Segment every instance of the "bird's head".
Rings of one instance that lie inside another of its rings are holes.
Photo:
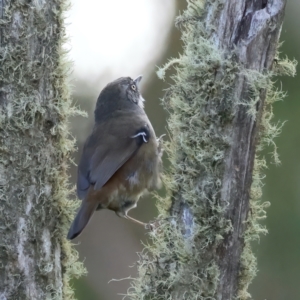
[[[99,118],[109,114],[117,110],[128,110],[133,109],[134,111],[137,107],[143,109],[144,105],[144,100],[140,92],[140,83],[143,76],[139,76],[135,79],[128,77],[121,77],[110,83],[102,90],[98,98],[95,111],[95,119]]]

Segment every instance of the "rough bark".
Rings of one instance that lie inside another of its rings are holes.
[[[271,77],[280,74],[294,75],[295,66],[286,61],[281,61],[277,56],[278,41],[284,16],[285,0],[261,1],[254,0],[210,1],[190,0],[186,9],[176,22],[181,31],[185,49],[179,59],[172,60],[158,73],[163,79],[166,69],[176,64],[176,72],[173,76],[174,84],[169,88],[163,101],[170,114],[168,122],[171,141],[168,148],[168,152],[171,164],[171,174],[166,177],[165,182],[168,193],[167,197],[159,199],[160,216],[156,222],[157,228],[151,234],[154,244],[141,254],[139,265],[139,276],[127,294],[132,299],[215,299],[222,300],[251,298],[247,289],[256,272],[256,263],[250,247],[250,242],[266,231],[257,221],[265,216],[264,208],[267,204],[260,204],[261,187],[260,170],[265,164],[264,160],[257,158],[257,152],[266,144],[273,144],[273,139],[281,129],[269,123],[272,117],[271,103],[283,97],[282,93],[274,88]]]
[[[62,15],[66,8],[65,0],[30,1],[16,0],[0,0],[0,174],[0,299],[73,299],[73,292],[69,288],[69,277],[74,273],[80,274],[82,266],[76,262],[76,255],[64,238],[74,204],[67,201],[68,192],[66,171],[70,152],[73,148],[73,142],[69,140],[67,126],[67,117],[75,111],[70,105],[69,89],[66,79],[69,69],[62,47],[65,37],[65,30]]]
[[[248,113],[249,107],[240,105],[237,109],[232,123],[230,127],[230,136],[231,140],[229,149],[225,153],[224,161],[225,167],[221,193],[221,202],[228,205],[224,212],[225,218],[231,221],[232,231],[225,236],[217,251],[219,261],[220,279],[217,294],[217,299],[231,299],[236,296],[238,291],[241,257],[244,246],[244,236],[249,209],[250,189],[252,181],[254,160],[260,122],[266,96],[266,89],[260,89],[257,101],[255,106],[256,110],[255,116]],[[210,37],[215,45],[227,53],[233,51],[237,56],[237,62],[246,68],[264,74],[272,69],[284,15],[285,1],[281,0],[269,1],[264,0],[252,1],[228,1],[224,3],[224,7],[220,12],[211,7],[211,12],[215,15],[215,19],[206,18],[206,27],[216,26],[216,31]],[[241,71],[236,77],[234,89],[234,98],[250,102],[252,97],[252,91],[249,87],[249,81]]]

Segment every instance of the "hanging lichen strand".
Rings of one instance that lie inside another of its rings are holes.
[[[41,1],[6,0],[0,4],[2,9],[0,24],[0,69],[0,199],[1,203],[0,216],[0,234],[1,238],[0,257],[1,262],[0,271],[0,299],[73,299],[73,292],[69,285],[69,278],[81,275],[84,271],[81,263],[77,262],[78,254],[65,239],[66,233],[75,208],[75,202],[68,200],[70,192],[67,173],[70,154],[74,149],[74,142],[70,137],[68,129],[68,118],[72,115],[79,113],[72,105],[68,80],[70,64],[66,57],[66,52],[63,48],[66,38],[64,20],[67,4],[65,0]]]
[[[154,230],[150,234],[153,244],[146,246],[140,257],[138,264],[139,277],[132,282],[132,286],[128,291],[127,297],[131,299],[153,299],[157,300],[176,299],[219,299],[218,290],[220,275],[218,256],[219,247],[225,236],[232,232],[232,222],[225,217],[226,203],[221,203],[221,190],[224,178],[224,156],[230,144],[231,126],[238,106],[246,106],[248,115],[255,119],[257,112],[256,106],[262,90],[266,91],[263,113],[260,117],[258,153],[266,146],[273,145],[275,162],[278,157],[273,139],[280,133],[281,125],[272,124],[272,104],[284,97],[284,93],[276,89],[271,80],[271,76],[284,75],[295,75],[295,64],[278,58],[272,72],[264,74],[247,69],[238,62],[234,53],[223,53],[209,40],[202,18],[204,1],[188,1],[188,8],[175,22],[182,31],[184,50],[179,59],[173,59],[157,73],[163,79],[168,68],[174,66],[176,72],[172,78],[174,83],[167,91],[162,103],[170,114],[168,122],[170,141],[166,147],[171,169],[163,180],[167,190],[167,196],[158,199],[159,216]],[[240,261],[239,285],[236,295],[238,299],[249,299],[247,288],[256,273],[256,260],[252,253],[250,246],[251,241],[259,239],[260,234],[268,232],[259,222],[265,215],[266,202],[261,202],[261,170],[266,164],[265,159],[257,156],[255,160],[250,198],[250,206],[251,212],[248,216],[247,225],[244,235],[244,246]],[[247,81],[250,99],[236,99],[233,92],[236,82],[237,73],[244,75]],[[219,2],[214,0],[216,8]]]

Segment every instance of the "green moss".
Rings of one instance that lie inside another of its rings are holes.
[[[1,201],[6,210],[0,210],[2,243],[6,249],[0,252],[1,260],[9,262],[16,259],[17,253],[14,238],[19,229],[19,221],[24,218],[24,248],[33,259],[37,259],[34,271],[38,282],[41,286],[47,284],[46,299],[74,299],[72,290],[69,285],[70,278],[81,275],[85,273],[82,263],[78,261],[78,255],[65,238],[71,219],[78,204],[68,200],[71,192],[69,187],[67,171],[74,145],[74,141],[70,135],[68,125],[69,116],[83,113],[73,106],[70,96],[70,86],[68,80],[71,68],[64,46],[66,39],[64,15],[69,6],[67,1],[59,0],[31,4],[27,0],[5,1],[5,9],[1,23],[1,40],[0,57],[1,61],[0,90],[3,102],[0,107],[0,133],[1,137],[0,150],[0,167],[3,184],[0,188]],[[58,277],[52,270],[61,268],[53,265],[57,257],[61,261],[63,286],[62,294],[56,289]],[[26,299],[22,285],[16,284],[16,295],[21,299]],[[45,236],[50,233],[50,258],[45,251]],[[26,276],[23,271],[11,269],[12,272],[21,273],[17,276]],[[25,236],[27,241],[36,241],[31,245],[25,245]]]

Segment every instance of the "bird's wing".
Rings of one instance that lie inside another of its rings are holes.
[[[136,153],[141,145],[146,142],[149,134],[145,123],[145,119],[132,121],[130,126],[126,125],[126,120],[119,118],[117,122],[114,120],[108,124],[101,124],[94,131],[85,144],[78,170],[77,192],[80,199],[84,199],[91,184],[96,190],[100,189],[123,164]]]
[[[97,190],[100,189],[123,164],[137,151],[140,145],[134,139],[129,136],[122,138],[123,137],[109,136],[110,141],[103,147],[99,147],[96,152],[92,158],[91,163],[92,166],[90,176],[91,181],[96,183],[94,188]],[[108,144],[111,147],[107,148]]]

